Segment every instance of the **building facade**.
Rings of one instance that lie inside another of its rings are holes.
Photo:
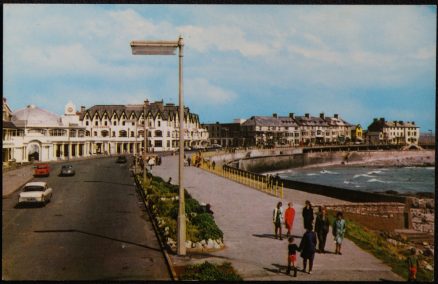
[[[221,141],[231,139],[238,142],[232,145],[245,146],[274,147],[275,146],[303,146],[345,143],[351,141],[351,129],[352,125],[342,119],[336,114],[332,117],[326,117],[322,112],[319,117],[314,117],[307,113],[303,116],[295,116],[294,112],[286,116],[279,116],[275,113],[271,116],[253,116],[241,123],[227,124],[207,124],[206,126],[209,132],[211,144],[215,141]],[[229,131],[223,131],[233,129],[231,136]],[[225,147],[225,144],[218,143]]]
[[[65,107],[64,116],[59,116],[42,109],[34,105],[29,105],[25,108],[11,112],[4,99],[3,104],[3,162],[14,161],[18,162],[62,160],[67,160],[71,158],[86,157],[98,154],[136,154],[142,152],[144,143],[144,117],[146,117],[146,123],[148,146],[148,152],[173,151],[179,148],[179,122],[178,107],[172,104],[163,105],[163,101],[151,103],[146,100],[144,104],[134,105],[97,105],[87,109],[83,107],[78,111],[73,103],[69,102]],[[198,115],[191,113],[189,108],[185,108],[184,113],[185,142],[187,146],[208,144],[208,132],[200,126]]]
[[[368,142],[375,144],[394,144],[401,145],[418,144],[419,139],[420,135],[420,127],[416,125],[414,121],[410,122],[398,121],[387,121],[383,118],[374,118],[373,122],[368,126],[367,137]]]

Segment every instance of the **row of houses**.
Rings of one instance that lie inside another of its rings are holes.
[[[360,124],[352,124],[346,121],[336,114],[333,117],[327,116],[323,113],[318,116],[311,116],[308,112],[303,116],[296,116],[293,112],[286,116],[279,116],[275,113],[271,116],[253,116],[246,120],[236,120],[232,123],[222,123],[202,124],[208,131],[210,144],[218,144],[224,147],[240,147],[255,146],[262,147],[327,145],[351,143],[390,144],[418,144],[420,132],[418,127],[414,122],[392,121],[386,121],[384,118],[376,119],[368,126],[368,130],[365,131]]]
[[[3,162],[13,161],[20,162],[25,162],[33,160],[44,161],[60,160],[103,154],[135,154],[142,153],[146,133],[148,152],[175,151],[179,146],[179,118],[178,107],[171,103],[165,104],[161,101],[150,103],[147,99],[143,104],[121,105],[96,105],[89,108],[82,106],[78,112],[72,102],[66,103],[64,115],[59,116],[32,104],[13,112],[3,98],[3,143],[2,156]],[[206,146],[208,142],[208,132],[201,126],[198,115],[190,112],[190,108],[184,107],[184,131],[185,147]]]

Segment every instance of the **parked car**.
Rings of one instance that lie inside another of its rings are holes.
[[[34,176],[36,177],[45,176],[49,176],[50,172],[49,164],[45,163],[40,163],[42,164],[36,164],[38,165],[34,166],[35,170],[34,171]]]
[[[127,161],[127,160],[125,156],[118,156],[118,159],[117,157],[116,163],[126,163]]]
[[[72,165],[62,165],[60,172],[60,176],[71,176],[75,175],[75,170],[74,170]]]
[[[24,186],[22,190],[19,194],[18,204],[29,203],[38,203],[45,204],[49,202],[50,202],[51,198],[52,198],[53,192],[52,188],[48,187],[47,183],[45,182],[29,182]]]

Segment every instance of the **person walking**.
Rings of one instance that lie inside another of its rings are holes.
[[[412,247],[414,248],[411,248],[411,253],[406,260],[408,265],[408,281],[411,282],[416,281],[416,274],[419,266],[419,262],[418,259],[416,255],[416,248]]]
[[[312,225],[311,225],[306,228],[306,232],[304,234],[300,243],[299,249],[301,252],[301,256],[303,259],[303,272],[306,272],[307,262],[308,260],[309,262],[309,269],[307,273],[310,274],[312,270],[317,241],[315,232],[311,231],[313,230]]]
[[[329,222],[327,214],[325,207],[321,206],[319,206],[319,210],[315,221],[315,231],[317,235],[318,241],[318,252],[321,253],[325,253],[325,247],[327,235],[329,231]]]
[[[273,212],[273,221],[275,228],[275,238],[278,239],[278,230],[279,232],[279,237],[281,241],[282,239],[282,234],[281,225],[283,222],[283,217],[282,202],[278,202],[276,207]]]
[[[335,255],[336,254],[342,255],[341,254],[341,247],[343,239],[345,234],[346,228],[346,223],[344,219],[343,218],[343,213],[341,212],[337,212],[336,217],[336,219],[333,224],[333,228],[332,231],[336,245]]]
[[[306,200],[305,202],[305,206],[303,209],[302,214],[303,218],[304,228],[307,229],[307,227],[313,227],[313,225],[314,215],[312,206],[309,200]]]
[[[290,202],[288,203],[288,207],[285,211],[284,217],[286,229],[287,229],[287,236],[288,238],[291,234],[291,232],[293,225],[295,214],[295,209],[292,207],[292,203]]]
[[[297,268],[295,264],[296,260],[296,253],[299,249],[299,247],[294,243],[294,239],[293,237],[289,237],[288,240],[289,244],[288,245],[288,265],[286,273],[287,274],[289,275],[292,268],[293,268],[294,272],[294,275],[292,276],[296,277],[297,275]]]

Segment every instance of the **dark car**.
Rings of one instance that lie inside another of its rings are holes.
[[[62,165],[60,173],[60,176],[71,176],[75,175],[75,170],[74,170],[72,165]]]
[[[125,156],[118,156],[118,159],[117,157],[116,163],[126,163],[127,161],[127,160]]]

